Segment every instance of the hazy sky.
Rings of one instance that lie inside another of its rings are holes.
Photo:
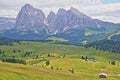
[[[18,13],[22,6],[24,6],[24,4],[28,3],[34,6],[35,7],[40,9],[44,11],[42,12],[45,12],[46,16],[49,12],[49,11],[53,10],[53,11],[57,12],[58,8],[62,8],[69,9],[71,7],[77,8],[79,11],[93,18],[98,18],[98,19],[111,22],[120,23],[120,0],[0,0],[0,17],[16,17]]]

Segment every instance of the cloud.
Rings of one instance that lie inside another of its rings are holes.
[[[0,13],[3,13],[1,14],[0,15],[2,17],[11,17],[12,18],[16,16],[18,12],[19,11],[13,10],[0,10]]]
[[[79,9],[80,11],[94,18],[97,18],[102,20],[116,23],[120,23],[120,18],[119,20],[120,14],[120,3],[109,3],[111,4],[107,4],[93,5],[94,6],[90,5],[92,6],[87,6],[83,8]]]
[[[92,16],[92,18],[97,19],[98,19],[109,22],[120,23],[120,18],[119,17],[109,16],[104,16],[100,15],[102,16]]]
[[[87,6],[82,9],[84,11],[86,11],[84,12],[91,14],[89,13],[93,14],[96,13],[94,14],[99,13],[112,12],[118,10],[120,10],[120,3],[113,3],[109,4],[103,4],[97,5]]]
[[[53,0],[47,1],[49,0],[0,0],[0,14],[1,12],[0,16],[10,16],[11,13],[11,17],[12,16],[16,17],[17,13],[21,8],[21,7],[27,3],[31,4],[32,5],[37,8],[41,9],[47,13],[47,15],[50,10],[57,11],[58,8],[63,7],[70,6],[72,4],[77,3],[81,3],[85,0],[58,0],[60,1]]]
[[[43,8],[44,7],[53,7],[54,6],[59,7],[63,7],[76,3],[82,3],[85,1],[83,0],[57,0],[59,1],[53,0],[49,0],[51,1],[45,0],[0,0],[0,7],[5,6],[11,7],[12,5],[12,7],[17,6],[21,6],[25,4],[26,3],[30,3],[32,5],[37,7],[38,6]]]

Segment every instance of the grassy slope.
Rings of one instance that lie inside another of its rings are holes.
[[[12,58],[12,56],[15,56],[17,58],[30,59],[35,57],[35,55],[37,55],[40,57],[38,58],[45,57],[43,58],[47,57],[48,54],[50,54],[54,56],[56,56],[56,57],[61,55],[62,57],[65,53],[66,55],[66,57],[79,58],[81,58],[81,56],[89,56],[87,57],[92,58],[102,61],[106,61],[110,59],[111,61],[111,59],[118,60],[120,59],[120,55],[119,54],[115,54],[105,51],[96,50],[92,48],[86,48],[77,46],[69,45],[53,44],[48,43],[34,42],[22,42],[21,45],[18,45],[18,43],[16,43],[12,46],[0,46],[0,49],[5,50],[5,52],[6,56]],[[23,57],[23,55],[24,55],[26,51],[34,52],[29,56],[27,57]],[[20,50],[22,51],[19,53],[13,53],[14,48],[15,49]],[[0,55],[1,57],[3,56],[1,55]]]
[[[117,32],[116,32],[108,36],[108,40],[111,40],[112,37],[116,35],[120,35],[120,31],[119,31]]]
[[[51,36],[51,37],[46,38],[46,40],[52,40],[53,42],[57,42],[55,41],[60,42],[67,42],[68,40],[63,39],[65,38],[59,38]]]
[[[57,79],[58,80],[62,80],[60,78],[55,76],[51,76],[51,74],[47,72],[49,71],[41,68],[31,66],[27,66],[18,64],[4,63],[0,62],[0,71],[1,69],[0,73],[1,77],[0,75],[0,80],[39,80],[37,79],[42,80],[53,80]]]
[[[107,64],[107,63],[98,62],[92,63],[94,62],[86,62],[79,59],[70,58],[60,59],[54,58],[56,59],[52,59],[49,61],[51,61],[51,65],[50,65],[50,66],[45,67],[40,67],[41,64],[45,64],[45,62],[40,63],[36,64],[39,66],[26,65],[14,64],[10,63],[6,63],[0,62],[0,80],[10,80],[8,79],[17,80],[102,80],[98,78],[98,74],[102,72],[104,72],[108,74],[108,78],[105,80],[119,80],[120,78],[118,75],[120,74],[120,72],[118,71],[120,68],[119,66],[115,66]],[[75,70],[75,74],[74,72],[73,74],[68,71],[70,69],[72,68]],[[53,70],[49,69],[51,68],[49,67],[52,65],[54,68]],[[57,66],[58,68],[62,68],[62,70],[56,70]]]
[[[52,44],[47,43],[33,42],[22,42],[21,45],[17,45],[19,44],[15,42],[13,46],[0,46],[0,49],[4,49],[7,56],[8,57],[10,57],[14,55],[17,58],[21,58],[26,59],[28,64],[26,65],[17,64],[7,63],[0,62],[0,80],[10,80],[8,79],[15,80],[102,80],[98,78],[98,74],[102,72],[104,72],[108,74],[110,76],[105,80],[119,80],[120,78],[119,76],[117,76],[120,72],[119,73],[120,68],[119,66],[115,66],[108,64],[108,61],[113,59],[119,61],[120,57],[120,55],[118,54],[102,51],[98,50],[98,51],[92,48],[89,48],[87,49],[83,47],[81,47],[70,45]],[[87,62],[80,59],[78,59],[82,56],[87,56],[92,59],[90,60],[97,59],[98,62]],[[42,61],[39,60],[43,58],[45,58],[50,60],[50,65],[46,67],[42,67],[40,66],[45,65],[45,61],[40,62]],[[23,57],[23,54],[27,51],[31,51],[34,53],[27,57]],[[19,53],[13,53],[13,49],[19,49],[22,51]],[[75,73],[73,74],[68,71],[68,70],[72,68],[75,70]],[[57,57],[61,55],[63,56],[65,53],[66,57],[62,59],[58,58]],[[37,59],[32,59],[35,55],[39,55],[39,58]],[[51,57],[49,58],[47,57],[48,53],[56,57]],[[54,69],[52,71],[50,68],[52,65]],[[28,65],[30,64],[35,64],[38,66]],[[57,70],[57,68],[62,68],[62,70]]]

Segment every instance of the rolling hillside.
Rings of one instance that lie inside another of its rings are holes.
[[[0,50],[3,51],[4,51],[4,53],[0,53],[0,60],[1,58],[0,67],[0,80],[6,80],[10,79],[15,80],[101,80],[98,76],[99,73],[104,73],[108,74],[108,78],[105,80],[116,80],[120,79],[119,76],[120,72],[119,71],[120,67],[119,66],[120,55],[115,53],[113,53],[106,51],[97,50],[93,48],[87,48],[78,46],[70,45],[57,44],[46,42],[21,41],[18,43],[14,43],[12,46],[8,46],[4,45],[5,46],[0,46]],[[7,61],[2,62],[3,58],[5,59],[18,60],[23,60],[27,63],[25,64],[21,64],[11,62],[13,61],[8,61],[12,63],[5,62]],[[85,57],[87,56],[88,60],[88,61],[85,60],[81,58],[82,56]],[[74,69],[74,71],[72,74],[70,70],[70,69]],[[49,60],[49,65],[46,65],[47,60]],[[115,61],[115,64],[111,63]]]
[[[51,59],[51,63],[50,66],[42,67],[41,68],[41,64],[45,64],[44,62],[40,63],[39,62],[36,66],[34,65],[24,65],[20,64],[6,63],[0,62],[0,71],[1,69],[0,73],[1,77],[0,75],[0,80],[10,80],[8,79],[17,80],[101,80],[98,76],[99,73],[103,72],[108,74],[108,78],[104,80],[119,80],[120,78],[119,76],[120,72],[118,71],[120,68],[119,66],[109,65],[111,64],[100,62],[86,62],[79,59],[67,58],[63,59],[59,59],[55,58],[57,59]],[[67,70],[71,69],[72,68],[74,69],[74,73],[72,73],[69,71]],[[51,64],[53,67],[53,69],[50,68]],[[62,68],[61,70],[59,69]]]
[[[115,32],[108,36],[108,39],[111,40],[120,40],[120,31],[116,31],[118,32]]]
[[[50,54],[55,57],[62,56],[66,55],[66,57],[73,58],[81,58],[81,56],[87,56],[91,58],[98,58],[100,60],[98,57],[102,57],[103,59],[101,60],[105,61],[103,60],[113,59],[113,55],[115,60],[119,60],[120,55],[119,54],[115,54],[111,52],[105,51],[97,50],[93,48],[88,48],[72,45],[57,44],[46,42],[40,42],[26,41],[22,41],[18,43],[15,43],[11,46],[0,46],[0,49],[3,50],[4,50],[5,54],[0,54],[1,58],[0,59],[4,56],[7,58],[8,56],[8,58],[12,58],[14,55],[14,58],[26,59],[24,60],[35,58],[37,55],[39,59],[40,58],[47,58],[48,56],[48,54]],[[26,52],[31,52],[31,54],[30,54]]]

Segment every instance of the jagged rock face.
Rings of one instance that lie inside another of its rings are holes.
[[[16,19],[16,29],[23,31],[34,30],[36,33],[37,31],[38,30],[42,30],[44,28],[44,24],[43,23],[45,19],[45,15],[44,14],[41,10],[34,8],[32,8],[34,7],[28,4],[24,5],[26,6],[23,6]]]
[[[56,26],[54,34],[63,32],[63,30],[66,26],[67,28],[67,22],[68,18],[67,20],[66,10],[62,9],[59,9],[57,15],[56,14],[56,19],[54,25],[55,26]]]
[[[47,20],[48,28],[50,31],[48,32],[53,32],[55,28],[54,24],[56,19],[56,14],[55,13],[51,11],[47,17]],[[50,24],[50,28],[49,26]]]
[[[49,27],[48,25],[49,31],[53,34],[55,34],[63,32],[65,27],[67,27],[68,22],[67,24],[68,21],[66,11],[65,9],[59,9],[57,13],[58,14],[56,14],[52,12],[49,14],[47,19],[48,21]]]
[[[49,28],[50,30],[48,31],[53,32],[53,34],[61,33],[70,29],[75,29],[83,27],[97,27],[97,25],[93,19],[81,13],[76,9],[75,8],[71,8],[71,9],[67,11],[64,9],[59,9],[56,15],[52,13],[49,14],[47,19],[49,20],[47,21],[52,23],[49,23]]]
[[[63,32],[63,30],[67,25],[67,19],[66,10],[64,9],[59,9],[56,15],[54,12],[50,12],[50,13],[47,18],[49,26],[48,27],[50,32],[54,34],[56,34],[62,32]]]
[[[78,27],[96,27],[97,26],[93,19],[84,14],[80,12],[76,9],[75,8],[71,8],[71,9],[67,11],[68,23],[68,25],[71,27],[75,27],[73,26],[78,25]]]

